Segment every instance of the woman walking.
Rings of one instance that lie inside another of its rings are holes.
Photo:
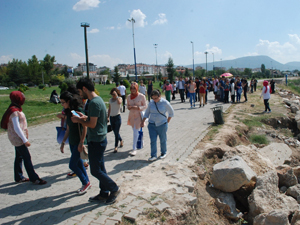
[[[169,82],[169,80],[167,80],[165,85],[164,88],[165,92],[166,100],[170,102],[171,100],[171,92],[173,91],[173,87],[172,86]]]
[[[87,127],[84,127],[78,123],[73,123],[71,119],[72,116],[76,116],[70,111],[78,111],[83,113],[82,104],[82,100],[79,95],[73,94],[67,91],[62,93],[60,97],[62,106],[64,107],[67,117],[67,127],[66,132],[60,147],[61,152],[64,153],[64,146],[67,139],[69,136],[69,146],[71,151],[71,155],[69,163],[69,168],[78,176],[83,186],[79,189],[77,191],[79,195],[85,194],[91,186],[87,173],[82,160],[80,157],[80,154],[83,150],[84,141],[86,136],[87,131]]]
[[[22,106],[25,101],[25,96],[22,92],[18,91],[12,91],[10,95],[11,104],[4,114],[1,121],[1,128],[7,129],[8,137],[12,145],[15,146],[14,176],[14,180],[18,183],[31,181],[35,184],[42,185],[46,184],[47,182],[39,178],[39,177],[36,173],[32,164],[30,152],[29,152],[28,148],[31,144],[28,140],[28,136],[27,121],[25,115],[22,111]],[[22,166],[22,162],[24,162],[24,165],[29,178],[23,176]]]
[[[224,93],[224,103],[229,103],[229,96],[230,88],[230,84],[228,79],[227,78],[225,82]]]
[[[139,134],[139,130],[141,127],[141,120],[142,122],[141,112],[145,110],[147,107],[146,99],[144,95],[138,92],[138,84],[135,82],[133,82],[130,87],[131,94],[127,96],[127,107],[129,111],[128,120],[127,124],[131,126],[132,126],[133,132],[133,150],[129,152],[130,155],[135,156],[137,151],[137,143]]]
[[[262,92],[260,98],[263,96],[264,101],[265,109],[264,113],[267,113],[267,110],[269,110],[268,113],[272,112],[271,111],[270,107],[269,106],[269,102],[268,102],[270,98],[271,89],[269,85],[268,86],[268,81],[265,80],[263,83],[263,87]]]
[[[111,88],[110,94],[112,97],[109,101],[109,106],[107,118],[108,122],[110,119],[111,126],[115,136],[115,144],[114,153],[117,153],[118,149],[118,143],[120,140],[120,148],[123,147],[123,142],[121,137],[119,133],[121,125],[121,121],[120,110],[122,102],[122,98],[120,92],[117,88],[113,88],[112,90]]]
[[[151,93],[153,89],[153,87],[152,80],[149,80],[148,82],[147,93],[149,103],[151,99]]]
[[[194,79],[191,79],[189,84],[188,85],[188,90],[190,94],[190,99],[191,109],[194,105],[195,108],[195,97],[196,83],[192,80]]]
[[[162,98],[161,99],[161,94],[159,90],[154,90],[151,94],[152,101],[150,101],[148,108],[147,108],[143,119],[141,123],[141,127],[143,127],[145,122],[146,118],[149,118],[149,122],[148,127],[150,139],[151,149],[151,157],[147,161],[155,161],[157,158],[157,136],[159,136],[160,142],[161,152],[160,159],[165,158],[167,153],[167,136],[168,124],[174,115],[174,111],[172,107],[169,102]],[[168,112],[168,118],[167,114]]]
[[[243,89],[242,88],[242,84],[239,78],[238,78],[235,85],[236,85],[236,93],[237,95],[236,102],[240,102],[241,94]]]
[[[231,79],[230,84],[231,84],[230,87],[231,101],[233,103],[235,103],[235,84],[233,79]]]
[[[205,100],[206,89],[206,85],[204,81],[205,80],[201,80],[199,88],[200,100],[199,99],[200,103],[199,107],[201,107],[201,103],[202,104],[204,108]]]

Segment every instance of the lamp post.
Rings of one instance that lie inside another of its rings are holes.
[[[271,69],[272,73],[271,76],[272,74],[272,78],[274,78],[273,75],[273,69],[272,62],[271,60],[271,65],[272,71]]]
[[[86,60],[87,76],[89,79],[89,66],[88,55],[87,40],[87,35],[86,28],[91,26],[88,24],[90,23],[83,22],[82,24],[81,22],[81,27],[84,27],[84,32],[85,42],[85,46]]]
[[[192,46],[192,50],[193,64],[193,79],[195,79],[194,68],[194,44],[192,40],[191,42]]]
[[[214,53],[212,53],[213,55],[213,75],[215,75],[214,72]]]
[[[136,82],[138,82],[137,75],[136,59],[135,47],[134,32],[134,25],[135,21],[134,18],[129,19],[127,20],[132,23],[132,27],[133,39],[133,44],[134,56],[135,70],[135,76]]]
[[[206,55],[206,78],[207,76],[207,56],[208,52],[207,51],[203,53]]]
[[[220,59],[221,63],[221,70],[222,68],[222,58]]]
[[[158,70],[157,63],[157,45],[159,44],[154,44],[156,56],[156,76],[158,74],[157,71]]]

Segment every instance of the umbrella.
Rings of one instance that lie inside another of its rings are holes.
[[[219,77],[224,77],[222,76],[227,77],[232,77],[234,76],[230,73],[224,73]]]

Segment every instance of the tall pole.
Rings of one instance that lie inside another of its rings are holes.
[[[134,18],[129,19],[127,20],[132,23],[132,27],[133,39],[133,44],[134,56],[135,70],[135,77],[137,83],[138,81],[137,77],[137,73],[136,58],[135,46],[134,33],[134,25],[135,21]]]
[[[158,72],[157,61],[157,45],[159,44],[154,44],[156,57],[156,75],[158,75],[157,70]]]
[[[194,68],[194,45],[193,41],[191,41],[192,45],[192,50],[193,64],[193,79],[195,79]]]
[[[222,58],[220,59],[221,61],[221,70],[222,68]]]
[[[206,78],[207,76],[207,55],[208,53],[207,50],[204,54],[206,55]]]
[[[213,75],[215,75],[214,72],[214,53],[212,53],[213,55]]]
[[[272,75],[271,73],[272,77],[273,78],[274,78],[273,75],[273,67],[272,62],[271,60],[271,65],[272,71],[271,69]]]
[[[81,27],[84,27],[84,32],[85,42],[85,46],[86,60],[87,76],[89,79],[89,64],[88,55],[87,40],[87,35],[86,28],[91,26],[89,24],[89,23],[83,22],[82,24],[81,22]]]

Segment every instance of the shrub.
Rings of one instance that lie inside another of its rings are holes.
[[[125,79],[124,81],[123,79],[123,83],[126,88],[129,88],[130,86],[130,82],[129,81]]]
[[[8,86],[11,87],[16,87],[17,86],[16,83],[11,81],[11,82],[8,83]]]
[[[109,80],[108,80],[106,80],[106,84],[108,84],[109,86],[110,82]]]
[[[59,87],[61,89],[60,94],[66,91],[67,91],[68,87],[68,84],[64,82],[60,84]]]
[[[269,142],[266,137],[267,136],[263,135],[254,134],[250,136],[250,140],[252,143],[263,144],[268,144]]]
[[[45,85],[44,84],[40,84],[38,85],[39,89],[44,89],[45,87]]]
[[[29,87],[33,87],[35,84],[34,83],[30,81],[31,82],[28,82],[27,86]]]
[[[66,83],[69,88],[71,86],[74,85],[76,86],[76,85],[75,81],[69,78],[67,79],[66,80],[65,78],[64,83]]]
[[[18,91],[22,91],[20,92],[25,93],[29,88],[23,84],[20,84],[19,89],[18,87]]]

